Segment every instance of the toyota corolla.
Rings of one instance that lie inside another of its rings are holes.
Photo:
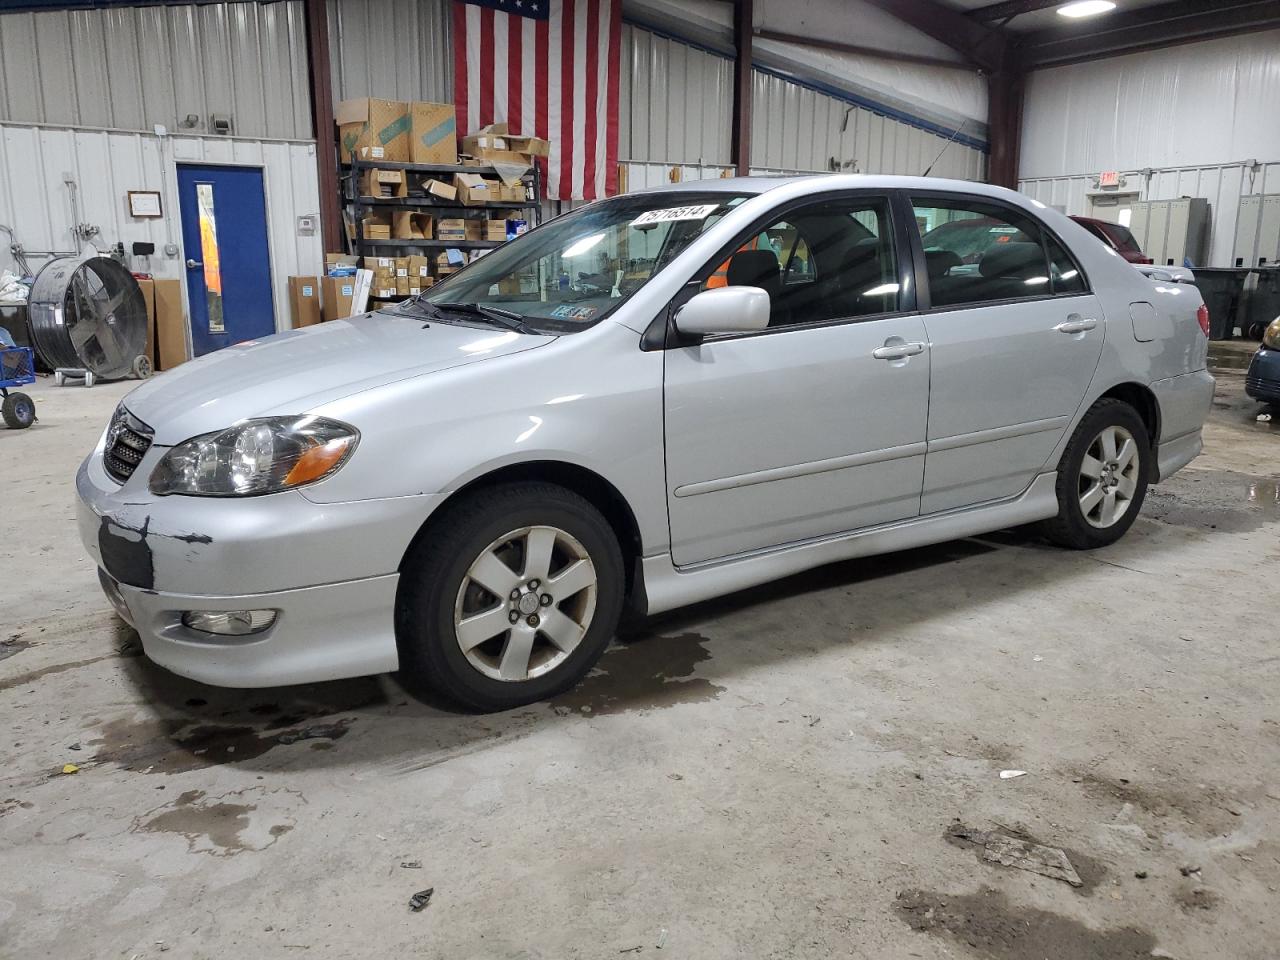
[[[1195,286],[1149,280],[1067,217],[1008,190],[966,182],[874,176],[716,180],[620,196],[583,207],[513,240],[413,299],[364,315],[226,348],[143,384],[125,398],[77,476],[80,530],[111,604],[139,632],[147,656],[174,672],[213,684],[255,687],[405,670],[467,707],[495,711],[550,696],[578,682],[607,647],[621,616],[660,612],[838,560],[1039,522],[1047,539],[1069,548],[1100,548],[1122,537],[1140,511],[1146,490],[1196,457],[1214,386],[1206,369],[1207,314]],[[983,224],[976,247],[965,230],[938,228],[969,219]]]

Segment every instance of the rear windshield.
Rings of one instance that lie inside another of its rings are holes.
[[[1130,230],[1123,225],[1107,222],[1092,224],[1108,235],[1117,249],[1122,251],[1141,252],[1140,247]]]

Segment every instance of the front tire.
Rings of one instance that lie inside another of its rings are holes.
[[[1150,439],[1143,420],[1131,406],[1117,399],[1106,398],[1099,401],[1085,414],[1072,436],[1059,466],[1056,490],[1059,507],[1058,515],[1044,524],[1042,531],[1050,542],[1072,549],[1091,549],[1109,545],[1120,539],[1134,522],[1143,502],[1153,466]]]
[[[468,708],[484,712],[504,710],[551,697],[572,687],[590,670],[612,640],[623,606],[625,582],[622,554],[610,524],[587,500],[564,488],[543,482],[520,482],[482,489],[453,507],[414,544],[403,566],[396,608],[396,630],[401,668],[409,678]]]

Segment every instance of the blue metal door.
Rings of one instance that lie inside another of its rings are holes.
[[[271,335],[275,330],[262,169],[257,168],[182,164],[177,168],[193,351],[196,357],[234,343]]]

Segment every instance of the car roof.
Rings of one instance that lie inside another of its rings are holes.
[[[812,174],[793,176],[757,176],[692,180],[629,191],[626,196],[680,192],[722,193],[759,195],[788,185],[810,183],[814,188],[831,189],[901,189],[956,192],[1006,199],[1015,194],[1005,188],[979,182],[930,177],[872,174]]]

